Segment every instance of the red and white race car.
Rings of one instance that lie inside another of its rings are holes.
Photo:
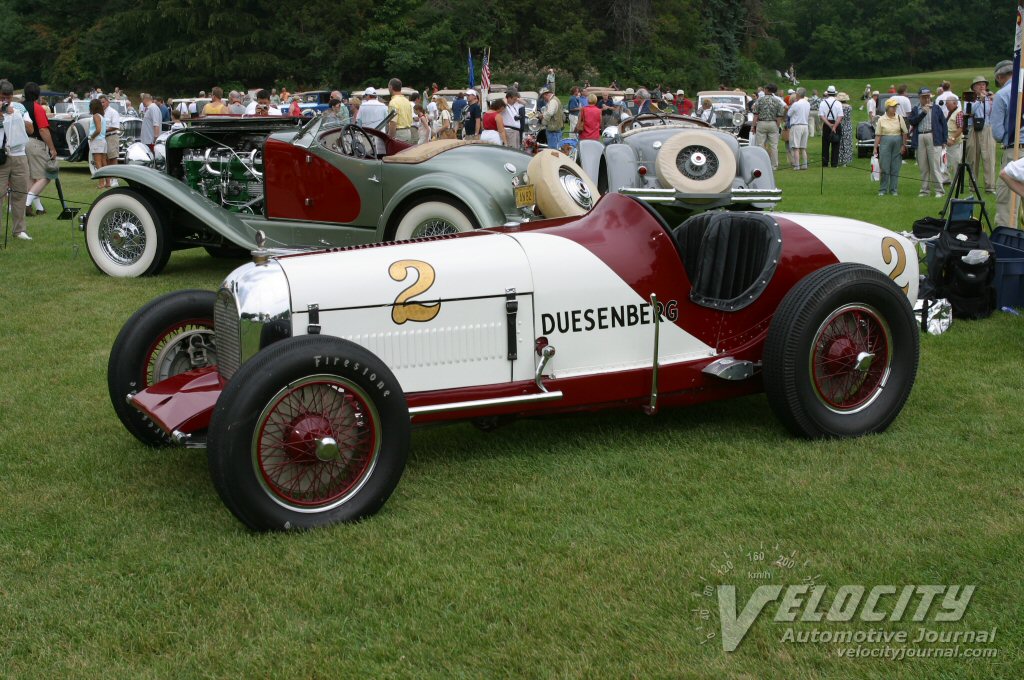
[[[385,243],[273,258],[254,250],[254,260],[231,273],[218,292],[181,291],[155,299],[129,318],[112,348],[108,378],[114,408],[129,431],[146,444],[206,447],[213,482],[225,503],[242,522],[256,530],[304,528],[360,518],[378,511],[394,489],[405,467],[413,424],[466,418],[485,425],[499,417],[610,408],[658,409],[766,391],[777,416],[795,434],[808,437],[848,437],[882,431],[898,416],[911,390],[918,364],[919,338],[912,307],[919,283],[914,245],[890,231],[858,221],[818,215],[725,211],[701,213],[671,228],[645,202],[609,193],[586,215],[397,243]]]

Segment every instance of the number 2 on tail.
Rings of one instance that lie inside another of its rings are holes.
[[[438,315],[441,307],[440,302],[427,305],[419,302],[409,301],[415,296],[423,293],[432,287],[435,279],[435,272],[433,267],[426,262],[415,260],[400,260],[391,264],[389,268],[389,276],[396,281],[404,281],[408,276],[408,269],[416,270],[417,278],[415,282],[400,292],[394,301],[392,311],[392,318],[395,324],[403,325],[406,321],[423,322],[430,321]]]
[[[888,273],[890,278],[895,282],[905,272],[907,263],[905,250],[903,249],[898,240],[892,237],[885,237],[881,244],[883,261],[886,265],[894,265],[892,270]],[[902,291],[906,294],[909,290],[909,284],[902,286]],[[893,264],[894,256],[895,252],[895,264]]]

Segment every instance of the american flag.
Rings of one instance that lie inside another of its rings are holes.
[[[491,73],[489,63],[489,47],[484,54],[482,69],[482,89],[485,91],[489,91],[491,83],[490,80]]]

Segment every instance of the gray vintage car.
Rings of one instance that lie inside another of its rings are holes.
[[[646,114],[625,120],[611,138],[604,141],[580,140],[578,146],[578,161],[584,172],[595,180],[594,190],[599,194],[614,192],[639,197],[660,210],[675,209],[690,213],[711,208],[742,205],[768,209],[781,199],[781,192],[776,186],[770,160],[765,150],[758,147],[742,146],[734,135],[726,131],[710,127],[699,119],[682,115]]]
[[[167,137],[162,169],[130,164],[104,168],[95,175],[99,178],[119,178],[124,186],[102,193],[82,219],[89,254],[98,268],[110,276],[130,277],[156,274],[164,268],[173,249],[204,247],[215,256],[255,248],[257,231],[264,233],[268,247],[280,253],[440,235],[536,218],[534,188],[527,173],[532,157],[518,151],[476,142],[442,140],[414,147],[371,128],[334,124],[319,117],[307,122],[286,117],[223,117],[198,120]],[[571,214],[585,212],[596,197],[576,189]]]

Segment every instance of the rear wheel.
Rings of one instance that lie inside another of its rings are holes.
[[[140,412],[128,404],[127,397],[158,382],[188,370],[217,364],[213,327],[213,312],[216,294],[210,291],[198,290],[185,290],[167,294],[150,301],[129,318],[115,339],[108,362],[108,391],[114,409],[122,423],[134,436],[147,445],[158,446],[170,444],[168,436]]]
[[[848,437],[884,431],[900,412],[913,386],[918,363],[919,337],[913,311],[901,289],[883,273],[864,265],[844,263],[826,267],[804,278],[783,299],[770,325],[764,352],[764,383],[769,402],[778,417],[795,434],[811,438]]]
[[[209,427],[208,460],[213,483],[225,504],[239,520],[256,531],[303,529],[359,519],[377,512],[396,487],[404,469],[409,449],[410,422],[404,394],[392,373],[378,357],[352,342],[324,336],[306,336],[274,343],[238,370],[219,399]]]
[[[107,191],[96,200],[89,211],[85,227],[86,246],[91,259],[99,270],[113,277],[135,277],[156,275],[167,265],[171,251],[171,245],[158,213],[153,204],[139,192],[129,188],[116,188]]]
[[[394,230],[393,240],[397,241],[471,231],[479,227],[475,219],[461,208],[445,199],[426,200],[414,205],[405,211]]]

